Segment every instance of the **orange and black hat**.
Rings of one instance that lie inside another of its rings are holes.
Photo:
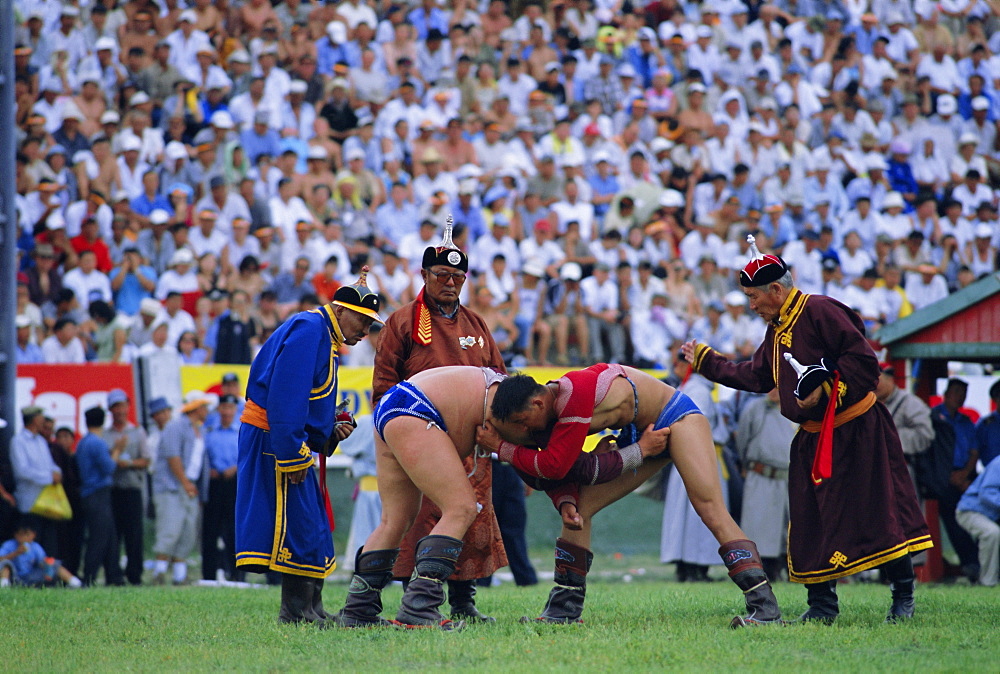
[[[355,284],[340,287],[333,296],[332,304],[344,307],[371,318],[380,323],[385,323],[378,313],[381,303],[379,295],[367,286],[367,274],[370,268],[366,265],[362,269],[361,275]]]

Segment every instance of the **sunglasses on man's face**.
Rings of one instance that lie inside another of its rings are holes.
[[[467,274],[459,272],[439,272],[429,271],[429,273],[435,277],[439,283],[444,284],[448,282],[449,278],[454,280],[455,284],[459,285],[465,282],[467,278]]]

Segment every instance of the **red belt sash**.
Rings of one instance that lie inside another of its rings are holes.
[[[836,394],[839,384],[839,372],[835,372],[831,388],[830,398],[822,422],[808,421],[802,423],[801,428],[807,432],[820,434],[812,468],[811,475],[813,482],[818,485],[825,479],[832,476],[833,430],[841,425],[858,417],[868,411],[875,403],[877,399],[873,392],[869,392],[864,398],[837,414],[836,409]]]

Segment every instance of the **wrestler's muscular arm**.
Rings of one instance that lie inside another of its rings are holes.
[[[606,435],[592,451],[580,453],[570,470],[562,480],[550,480],[534,477],[527,473],[514,469],[527,485],[536,490],[548,491],[565,484],[586,485],[594,485],[608,482],[620,476],[625,468],[626,460],[614,445],[614,438]],[[634,454],[639,461],[643,458],[641,450]]]

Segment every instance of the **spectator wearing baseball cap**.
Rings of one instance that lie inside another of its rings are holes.
[[[179,417],[166,424],[162,431],[154,470],[153,497],[157,510],[154,571],[153,584],[164,584],[171,563],[173,584],[181,585],[187,581],[187,559],[193,550],[197,539],[198,518],[202,502],[207,501],[210,462],[204,451],[204,423],[209,411],[210,399],[204,392],[194,390],[186,393]]]

